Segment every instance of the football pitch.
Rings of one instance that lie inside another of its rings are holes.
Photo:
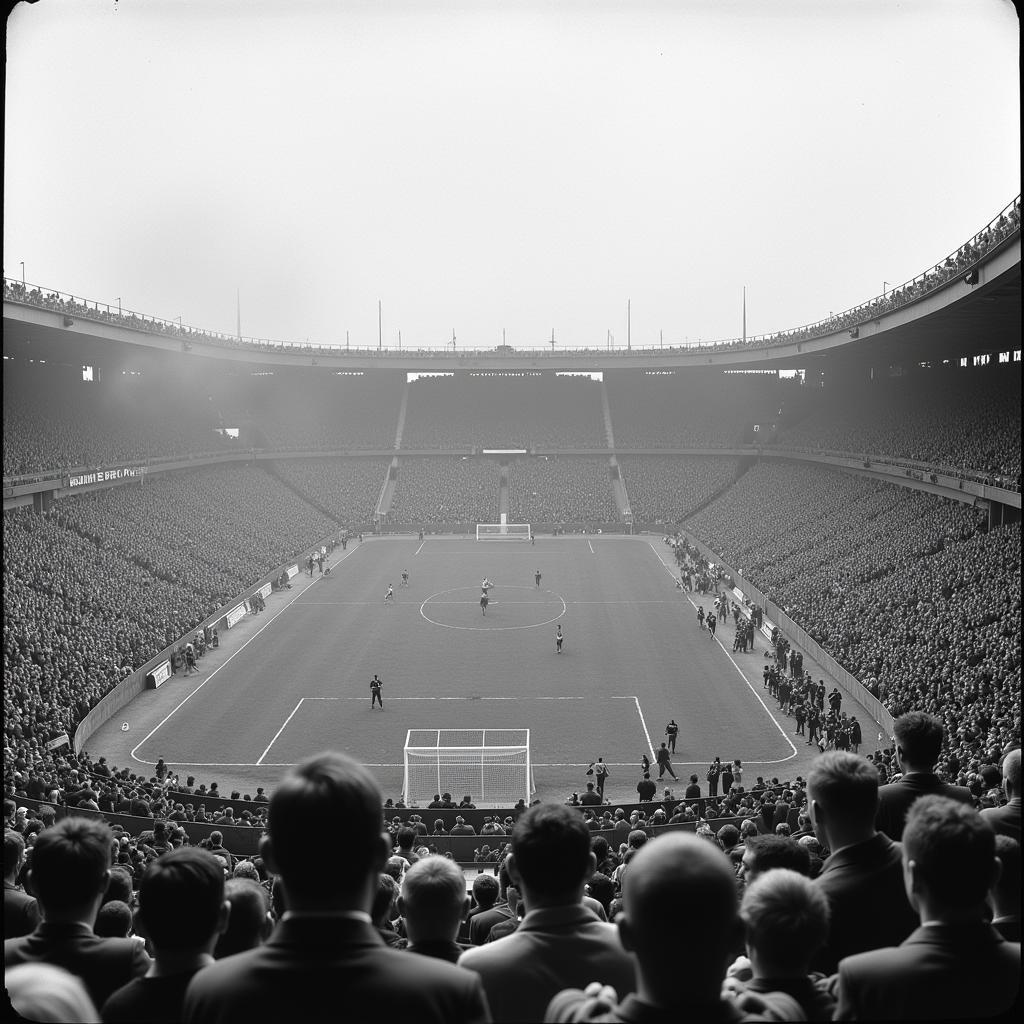
[[[470,537],[375,539],[334,552],[331,575],[316,578],[297,594],[277,595],[253,633],[211,673],[173,682],[179,688],[172,705],[162,690],[160,713],[140,716],[146,732],[132,734],[131,757],[148,765],[162,757],[179,772],[237,787],[274,784],[286,767],[324,748],[341,750],[372,767],[387,796],[398,797],[402,786],[404,742],[409,729],[529,729],[538,797],[562,799],[585,784],[585,769],[599,754],[611,765],[610,791],[633,792],[641,754],[652,759],[670,718],[680,725],[674,767],[682,779],[715,757],[738,759],[763,774],[781,774],[798,755],[761,684],[765,643],[758,637],[757,653],[733,654],[731,620],[714,639],[696,624],[697,595],[676,590],[670,570],[670,550],[658,538],[573,536],[525,542],[479,542]],[[376,672],[383,681],[384,710],[370,708],[369,680]],[[486,616],[480,608],[481,579],[493,582]],[[554,636],[559,625],[566,639],[557,654]],[[394,601],[383,600],[389,584],[394,587]]]

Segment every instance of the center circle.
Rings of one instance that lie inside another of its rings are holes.
[[[561,596],[549,590],[538,590],[534,587],[505,585],[490,588],[487,617],[480,614],[480,587],[461,587],[449,589],[430,595],[421,603],[420,614],[426,621],[444,628],[499,631],[542,627],[555,622],[566,613],[566,602]],[[532,607],[535,615],[547,614],[557,609],[557,613],[541,621],[515,621],[532,617],[528,612]],[[505,596],[510,591],[536,594],[536,600],[528,600],[517,594]],[[512,620],[513,624],[503,625],[484,624],[495,619]],[[479,624],[475,625],[467,624],[475,615]],[[427,613],[428,604],[434,617]]]

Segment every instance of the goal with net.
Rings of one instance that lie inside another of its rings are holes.
[[[532,535],[530,524],[511,524],[506,521],[506,514],[501,513],[501,523],[493,524],[477,524],[476,535],[478,541],[493,540],[530,540]]]
[[[408,731],[404,751],[404,771],[403,797],[406,803],[424,806],[432,800],[435,794],[451,793],[456,800],[469,793],[478,806],[510,806],[521,799],[528,802],[535,789],[530,752],[530,729],[415,729]]]

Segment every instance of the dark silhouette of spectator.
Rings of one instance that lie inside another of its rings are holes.
[[[839,964],[837,1020],[886,1020],[1010,1019],[1020,982],[1020,945],[1006,942],[988,920],[987,896],[999,870],[993,832],[983,823],[978,812],[963,803],[934,795],[918,799],[908,813],[903,835],[903,861],[907,894],[920,918],[922,925],[897,947],[882,948],[845,958]]]
[[[7,829],[4,836],[4,902],[3,915],[5,940],[27,935],[34,931],[40,920],[40,911],[36,899],[25,892],[17,881],[26,861],[24,838],[17,832]]]
[[[270,911],[270,894],[263,885],[248,878],[232,877],[225,882],[224,895],[231,908],[226,928],[218,935],[213,954],[215,959],[219,960],[236,953],[255,948],[268,938],[273,928],[273,921]]]
[[[1002,786],[1007,802],[1004,806],[985,808],[981,812],[982,818],[995,833],[1020,841],[1021,819],[1021,750],[1018,748],[1006,754],[1002,764]]]
[[[561,805],[541,804],[531,807],[514,825],[507,868],[528,910],[514,934],[466,952],[458,962],[481,975],[495,1021],[540,1020],[549,1001],[563,987],[586,984],[598,976],[627,993],[635,986],[633,962],[622,946],[614,926],[600,921],[582,902],[586,881],[593,875],[596,862],[590,846],[590,834],[578,813]]]
[[[488,1021],[489,1015],[479,978],[449,963],[387,950],[374,931],[369,914],[383,865],[392,850],[383,828],[383,796],[370,771],[340,753],[324,753],[303,762],[287,773],[270,798],[269,833],[261,840],[261,855],[269,871],[280,876],[287,910],[267,943],[220,961],[198,973],[186,994],[185,1018],[193,1023],[244,1024],[256,1019],[293,1017],[305,1021],[335,1021],[342,1010],[350,1017],[431,1022]],[[310,871],[307,825],[315,821],[319,846],[332,852],[330,871]],[[311,959],[322,967],[311,973]]]
[[[1021,854],[1019,841],[998,833],[995,840],[995,851],[1001,867],[991,892],[991,900],[994,912],[992,920],[993,925],[1007,941],[1019,943],[1021,931],[1020,926],[1021,891]]]
[[[765,872],[777,868],[785,868],[796,872],[806,877],[810,876],[810,855],[806,848],[790,837],[769,834],[752,836],[746,840],[741,860],[741,876],[747,886]]]
[[[660,837],[637,852],[623,883],[623,913],[616,919],[623,946],[636,957],[637,983],[635,995],[615,987],[606,973],[593,969],[585,988],[570,988],[553,996],[544,1019],[553,1022],[706,1020],[735,1021],[745,1019],[721,992],[730,952],[742,937],[734,877],[728,859],[711,844],[687,833],[672,833]]]
[[[133,927],[133,915],[131,907],[126,903],[120,900],[106,900],[98,911],[92,931],[98,936],[108,938],[126,938],[131,935]]]
[[[69,816],[39,835],[33,849],[29,880],[39,902],[44,918],[30,935],[5,941],[5,968],[25,963],[42,962],[65,968],[82,979],[93,1002],[100,1006],[112,992],[149,969],[151,960],[132,939],[100,938],[93,933],[92,928],[107,886],[112,836],[108,826],[96,820]]]
[[[498,873],[498,893],[496,901],[490,908],[484,909],[469,917],[468,935],[470,943],[475,946],[482,945],[486,940],[493,926],[499,922],[515,918],[514,910],[508,905],[507,892],[511,882],[507,860],[501,864]]]
[[[459,940],[469,942],[469,930],[472,919],[482,913],[491,910],[497,901],[499,893],[499,883],[496,876],[480,872],[474,879],[471,894],[471,903],[470,908],[466,914],[459,932]]]
[[[917,918],[905,895],[899,845],[874,828],[878,789],[878,771],[864,758],[838,750],[816,757],[808,776],[810,812],[818,840],[832,851],[814,884],[828,899],[832,922],[828,941],[815,958],[815,968],[832,974],[841,958],[884,945],[897,945],[917,926]]]
[[[897,781],[881,787],[879,791],[876,827],[895,841],[901,838],[905,819],[912,804],[923,795],[940,795],[969,804],[973,801],[970,790],[965,787],[952,786],[942,782],[933,771],[942,750],[943,728],[940,718],[918,711],[913,711],[899,717],[894,724],[897,761],[904,776]]]
[[[140,884],[138,924],[154,953],[154,961],[145,976],[135,979],[113,993],[100,1008],[104,1022],[163,1021],[181,1021],[186,989],[196,973],[214,962],[213,952],[218,936],[226,927],[230,906],[224,899],[224,875],[219,860],[203,849],[183,848],[166,852],[148,866]]]

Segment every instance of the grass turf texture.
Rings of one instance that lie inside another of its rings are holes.
[[[658,538],[546,538],[536,544],[476,542],[470,538],[383,539],[350,548],[328,577],[318,577],[279,611],[268,606],[265,623],[210,676],[177,679],[174,704],[162,689],[160,715],[142,713],[132,739],[135,762],[154,763],[161,755],[175,770],[229,788],[272,787],[287,765],[325,748],[339,749],[372,766],[387,796],[397,797],[402,786],[402,749],[409,728],[530,728],[538,797],[560,799],[585,786],[585,766],[600,754],[612,766],[608,792],[619,803],[634,795],[640,756],[659,746],[670,717],[680,724],[674,767],[683,781],[714,757],[741,758],[752,774],[782,775],[799,767],[792,748],[758,698],[774,709],[761,686],[765,642],[759,637],[756,654],[732,654],[732,621],[720,627],[717,641],[696,626],[695,596],[676,590],[667,567],[670,551]],[[370,709],[369,679],[376,671],[383,680],[385,712]],[[486,617],[480,614],[479,583],[486,575],[493,583]],[[130,718],[151,695],[146,693],[118,717]],[[555,626],[566,634],[562,655],[555,653]],[[403,567],[410,571],[409,587],[399,586]],[[383,602],[388,584],[394,585],[395,601]],[[538,567],[543,575],[539,590],[533,580]],[[775,713],[788,733],[793,724]]]

